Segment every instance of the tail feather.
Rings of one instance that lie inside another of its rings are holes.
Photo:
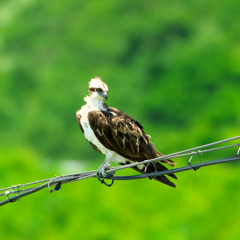
[[[172,167],[175,167],[176,165],[176,164],[173,160],[169,159],[163,159],[165,160],[160,160],[160,162],[164,163]],[[157,151],[156,152],[157,157],[160,157],[165,156],[163,154]]]
[[[166,167],[161,164],[162,163],[166,164],[174,168],[176,163],[170,159],[163,159],[165,160],[161,160],[154,162],[153,162],[147,165],[148,164],[142,164],[131,168],[141,173],[152,173],[158,171],[163,171],[168,170]],[[163,154],[155,150],[155,148],[152,142],[150,142],[149,140],[148,145],[144,145],[142,146],[145,153],[146,160],[149,159],[151,159],[164,156],[163,155]],[[153,179],[170,186],[176,188],[176,185],[168,179],[165,175],[163,175],[159,176],[153,177]],[[140,162],[144,160],[142,158],[140,161],[136,158],[137,159],[129,159],[126,163],[135,163],[139,161]],[[175,179],[177,179],[177,176],[174,174],[166,174],[169,176]],[[123,163],[119,163],[119,164],[124,165]]]
[[[157,171],[155,170],[160,171],[167,170],[167,168],[158,162],[156,163],[151,163],[147,166],[145,174],[146,173],[151,173]],[[154,179],[160,182],[170,186],[176,188],[176,185],[168,179],[165,175],[160,175],[162,176],[157,176],[152,179]],[[145,166],[141,169],[137,167],[131,167],[135,170],[141,173],[144,173],[145,169]],[[174,174],[169,174],[169,176],[175,179],[177,179],[176,175]],[[154,166],[155,164],[155,168]]]
[[[160,171],[169,170],[167,168],[158,162],[155,163],[155,167],[156,167],[158,171]],[[175,179],[178,179],[176,175],[172,173],[173,174],[169,174],[167,175]],[[155,171],[155,168],[154,169]]]

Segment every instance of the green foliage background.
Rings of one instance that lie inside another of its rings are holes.
[[[75,113],[84,103],[83,98],[87,93],[89,79],[99,75],[109,86],[109,94],[108,105],[121,109],[140,121],[156,146],[162,153],[171,153],[204,144],[239,135],[240,116],[239,107],[240,67],[240,23],[239,19],[240,3],[235,0],[217,0],[145,1],[141,0],[101,1],[94,0],[84,1],[71,0],[67,1],[51,0],[1,0],[0,6],[0,188],[20,183],[24,183],[51,177],[55,175],[66,174],[97,168],[104,161],[104,156],[94,151],[84,138],[76,122]],[[238,187],[240,180],[239,163],[231,163],[178,174],[177,189],[173,189],[153,181],[146,180],[117,182],[110,188],[103,186],[95,178],[66,185],[58,192],[50,194],[45,190],[2,207],[0,217],[0,235],[1,239],[129,239],[164,239],[168,240],[205,239],[239,239],[240,232],[239,228],[240,194]],[[231,150],[203,156],[205,160],[231,156],[236,153]],[[179,159],[178,166],[186,165],[187,159]],[[132,174],[132,170],[126,170],[125,174]]]

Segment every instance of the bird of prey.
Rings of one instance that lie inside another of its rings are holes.
[[[102,176],[106,176],[105,171],[110,168],[110,162],[113,161],[121,165],[139,162],[163,156],[164,155],[156,150],[154,144],[149,140],[150,136],[145,133],[140,123],[133,118],[122,111],[115,108],[109,107],[104,101],[104,97],[107,101],[108,86],[98,77],[96,77],[89,82],[89,95],[84,98],[86,104],[82,106],[80,110],[77,111],[76,116],[79,125],[86,139],[96,151],[106,156],[105,160],[98,170],[98,174]],[[148,164],[141,164],[132,168],[142,173],[151,173],[157,171],[167,170],[167,168],[158,161]],[[177,186],[164,175],[154,177],[155,180],[173,187]],[[169,159],[161,160],[161,162],[173,167],[175,166],[175,162]],[[171,177],[177,179],[176,174],[167,174]]]

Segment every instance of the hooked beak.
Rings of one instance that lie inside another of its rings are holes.
[[[99,94],[107,100],[108,98],[107,92],[102,92]]]

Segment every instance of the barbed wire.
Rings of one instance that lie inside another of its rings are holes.
[[[240,136],[235,137],[208,144],[189,149],[171,154],[137,163],[129,164],[117,167],[113,167],[106,171],[107,176],[102,179],[106,186],[111,186],[115,180],[130,180],[146,178],[152,178],[158,176],[170,174],[190,170],[195,170],[195,171],[201,167],[228,162],[240,160],[240,143],[232,144],[231,145],[214,148],[208,148],[216,145],[229,142],[240,139]],[[10,187],[0,189],[0,196],[5,196],[7,199],[0,202],[0,206],[16,201],[25,196],[32,194],[45,188],[49,188],[50,192],[52,192],[60,190],[62,184],[64,184],[81,180],[94,177],[99,178],[97,175],[97,170],[83,172],[66,175],[56,176],[55,177],[33,182],[24,184],[13,185]],[[141,164],[148,164],[152,162],[160,161],[165,159],[174,158],[185,157],[190,156],[187,166],[167,170],[163,171],[158,171],[150,173],[144,173],[139,175],[123,176],[116,176],[112,173],[128,168],[137,166]],[[220,159],[202,162],[201,155],[205,153],[214,151],[227,149],[238,147],[236,156]],[[197,155],[200,162],[196,164],[192,164],[192,160],[195,155]],[[104,182],[104,179],[112,179],[112,184],[109,185]],[[41,184],[40,186],[32,187],[27,187],[35,184]],[[51,189],[52,186],[55,186],[55,189]],[[205,148],[209,149],[201,150]],[[15,196],[11,196],[15,194]]]

